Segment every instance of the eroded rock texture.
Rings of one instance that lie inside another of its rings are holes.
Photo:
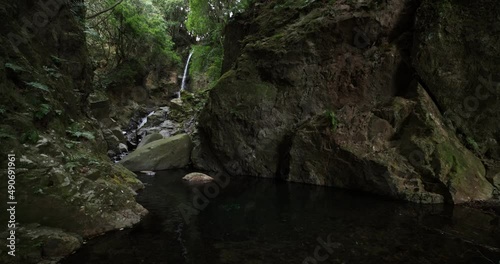
[[[460,134],[443,115],[466,98],[477,79],[472,80],[482,66],[489,67],[489,71],[498,70],[498,34],[473,28],[492,22],[490,30],[498,30],[498,20],[493,14],[484,16],[478,9],[499,9],[493,1],[484,0],[473,3],[462,1],[448,1],[444,4],[436,4],[432,1],[387,1],[314,1],[306,5],[301,1],[276,1],[256,3],[251,11],[235,19],[226,29],[225,73],[213,89],[200,122],[200,130],[206,137],[205,143],[231,174],[276,178],[292,181],[362,190],[406,200],[425,203],[460,203],[475,200],[486,200],[493,196],[494,188],[487,180],[483,156],[468,145],[465,136],[483,135],[488,142],[497,142],[498,124],[489,112],[497,111],[496,103],[481,105],[482,120],[464,122],[465,132]],[[487,119],[489,126],[483,133],[478,124]],[[474,38],[467,35],[470,31]]]

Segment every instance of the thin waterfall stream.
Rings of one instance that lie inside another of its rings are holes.
[[[186,86],[186,82],[188,74],[189,64],[193,54],[193,51],[191,51],[188,57],[185,67],[182,80],[181,88],[178,94],[178,98],[180,98],[181,94],[181,92],[185,90]]]

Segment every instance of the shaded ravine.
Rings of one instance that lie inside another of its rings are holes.
[[[264,179],[232,177],[229,185],[214,199],[210,199],[207,207],[186,224],[178,208],[182,204],[192,204],[193,190],[180,179],[188,170],[158,172],[155,176],[140,175],[140,179],[145,183],[146,189],[140,193],[136,200],[151,212],[144,220],[133,228],[114,232],[91,240],[80,250],[60,263],[67,264],[88,263],[186,263],[302,263],[308,257],[314,258],[315,249],[324,241],[331,244],[328,250],[320,250],[321,256],[325,256],[325,260],[316,263],[497,263],[500,259],[500,233],[498,219],[494,216],[472,208],[439,205],[425,206],[393,201],[379,197],[325,187],[279,182]]]

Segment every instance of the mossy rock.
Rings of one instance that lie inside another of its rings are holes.
[[[192,147],[192,144],[190,136],[186,134],[181,134],[171,137],[154,141],[139,148],[125,157],[120,163],[123,166],[132,171],[153,171],[177,168],[184,168],[189,164]]]

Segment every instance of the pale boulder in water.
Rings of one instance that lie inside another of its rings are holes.
[[[189,164],[192,147],[192,143],[189,135],[185,134],[181,134],[172,137],[154,141],[139,148],[127,156],[120,162],[123,166],[132,171],[156,171],[179,168],[184,168]]]
[[[184,176],[182,179],[191,183],[203,183],[210,182],[214,180],[215,179],[203,173],[193,172],[195,173],[190,173]]]

